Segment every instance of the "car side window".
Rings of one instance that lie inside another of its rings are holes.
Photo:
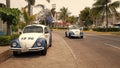
[[[45,29],[45,33],[49,33],[48,29],[45,27],[44,31]]]

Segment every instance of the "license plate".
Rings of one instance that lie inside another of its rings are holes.
[[[26,52],[30,49],[27,48],[25,48],[21,50],[23,51],[21,52]]]

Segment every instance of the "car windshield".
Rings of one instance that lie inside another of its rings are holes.
[[[43,28],[40,26],[27,26],[29,27],[25,27],[23,31],[23,33],[43,33]]]
[[[79,27],[75,26],[70,26],[69,29],[79,29]]]

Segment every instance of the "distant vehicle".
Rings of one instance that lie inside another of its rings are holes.
[[[16,56],[18,53],[25,52],[38,51],[44,55],[48,54],[47,53],[47,48],[52,46],[52,34],[50,29],[48,29],[50,28],[44,25],[36,24],[31,24],[33,25],[29,25],[24,28],[22,33],[21,34],[18,39],[14,39],[11,43],[10,49],[13,51],[13,55]]]
[[[68,26],[67,30],[65,32],[65,36],[70,38],[74,37],[83,38],[84,35],[83,34],[82,28],[80,28],[75,25],[71,25],[69,26]]]

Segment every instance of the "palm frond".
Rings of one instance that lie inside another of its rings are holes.
[[[48,3],[50,3],[50,0],[47,0]]]
[[[43,10],[45,8],[45,6],[41,4],[37,4],[37,5],[34,6],[37,7],[42,7]]]

